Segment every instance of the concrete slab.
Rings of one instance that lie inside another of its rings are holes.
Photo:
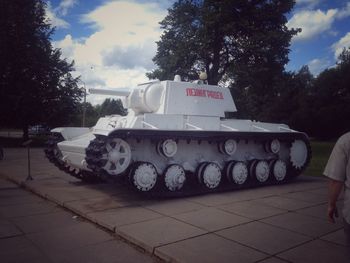
[[[53,254],[49,254],[50,259],[54,262],[75,263],[79,262],[90,263],[113,263],[117,262],[128,263],[143,263],[154,262],[154,260],[148,255],[141,253],[123,242],[119,242],[115,240],[112,240],[77,248],[76,248],[65,253]]]
[[[259,219],[270,217],[275,215],[282,214],[287,212],[287,210],[285,210],[265,205],[261,203],[259,203],[255,201],[245,201],[241,202],[238,202],[227,205],[219,206],[219,208],[225,211],[232,213],[252,219],[258,220]]]
[[[319,195],[303,191],[304,192],[300,192],[288,193],[280,196],[287,198],[304,201],[311,204],[316,205],[325,203],[328,201],[327,196],[328,195]]]
[[[321,188],[307,191],[309,192],[309,193],[317,195],[328,196],[328,188],[324,187],[325,188]]]
[[[77,187],[74,189],[75,187],[72,187],[68,185],[67,187],[58,188],[53,190],[48,191],[45,196],[50,200],[60,204],[61,205],[65,205],[65,203],[73,201],[82,200],[91,198],[104,197],[108,197],[108,195],[102,192],[94,190],[91,190],[87,188],[83,187]]]
[[[205,206],[199,204],[194,202],[190,202],[185,200],[180,199],[176,199],[174,200],[155,200],[157,201],[152,200],[142,203],[142,206],[146,208],[154,211],[163,215],[170,216],[182,213],[198,210],[204,208]]]
[[[263,204],[281,209],[292,211],[298,209],[304,208],[312,206],[313,205],[309,203],[304,201],[287,198],[280,196],[271,196],[273,197],[268,197],[260,199],[257,199],[256,201]]]
[[[322,205],[318,205],[307,208],[300,209],[295,211],[297,213],[314,217],[325,220],[327,220],[327,204],[320,204]],[[339,220],[336,221],[341,221],[342,217],[343,219],[342,212],[342,206],[343,206],[342,202],[339,202],[338,200],[337,204],[339,216]]]
[[[321,177],[314,177],[302,175],[300,176],[290,183],[278,186],[278,191],[281,193],[287,193],[294,192],[307,191],[321,189],[327,189],[327,180]]]
[[[345,246],[347,246],[350,251],[350,246],[346,241],[345,234],[343,229],[341,229],[334,232],[321,237],[320,239],[327,241],[347,247]]]
[[[215,232],[216,234],[229,239],[258,250],[267,253],[271,255],[281,252],[311,240],[311,238],[309,237],[276,227],[271,226],[260,222],[253,222],[246,224]]]
[[[16,236],[23,235],[23,232],[22,232],[13,224],[7,220],[5,219],[1,219],[0,217],[0,239],[3,238],[7,238]]]
[[[320,263],[328,263],[332,262],[343,263],[349,263],[350,257],[350,251],[348,248],[336,245],[329,242],[324,241],[320,240],[315,240],[302,246],[300,246],[280,254],[277,256],[290,262],[297,263],[315,262]]]
[[[272,195],[271,191],[263,188],[262,186],[261,188],[249,189],[243,189],[229,192],[203,195],[191,197],[184,199],[187,201],[194,202],[200,204],[204,206],[215,206],[228,204],[241,201],[251,200],[259,198],[261,198]],[[278,189],[277,187],[276,190]]]
[[[17,237],[0,239],[0,254],[1,262],[25,262],[46,263],[51,262],[49,258],[41,251],[30,241],[21,235],[20,237]]]
[[[155,253],[157,255],[169,262],[197,262],[206,263],[217,262],[226,263],[238,262],[242,263],[255,262],[259,260],[264,259],[267,255],[239,244],[215,235],[213,233],[178,242],[168,245],[156,248]]]
[[[230,262],[260,262],[271,263],[292,262],[309,262],[319,258],[297,255],[294,261],[294,253],[316,253],[320,246],[314,245],[312,239],[328,245],[323,248],[330,250],[330,254],[337,255],[339,248],[344,248],[341,219],[336,225],[328,224],[325,220],[327,191],[327,180],[314,177],[301,176],[293,182],[285,185],[271,186],[176,199],[148,199],[136,194],[123,186],[106,184],[93,185],[84,183],[60,171],[46,160],[41,149],[32,149],[32,169],[34,181],[24,181],[27,175],[25,149],[11,149],[6,153],[8,158],[0,163],[1,174],[14,180],[36,193],[56,202],[103,226],[115,231],[129,241],[167,260],[178,262],[211,262],[215,261]],[[81,220],[72,214],[64,216],[48,207],[41,207],[43,199],[16,199],[22,195],[21,190],[5,181],[0,179],[0,187],[10,188],[2,194],[15,199],[13,203],[2,205],[0,197],[0,216],[8,218],[23,232],[30,235],[35,245],[30,240],[24,250],[33,254],[34,262],[44,258],[46,262],[110,262],[114,259],[123,258],[123,247],[113,250],[113,241],[97,236],[97,240],[92,241],[95,231],[86,229],[86,235],[79,230]],[[46,249],[49,253],[35,260],[40,253],[37,248]],[[18,241],[18,254],[22,255],[20,250],[22,241]],[[72,238],[73,244],[62,240]],[[142,257],[135,256],[136,261],[143,261]],[[207,231],[218,231],[222,236],[212,233]],[[16,259],[14,249],[11,256]],[[109,203],[105,198],[116,201]],[[57,241],[49,241],[50,238],[56,239],[57,234]],[[37,252],[30,252],[34,246]],[[17,236],[4,239],[17,239]],[[334,262],[335,257],[328,257]],[[130,260],[126,256],[124,262]],[[16,248],[16,242],[12,244]]]
[[[1,246],[0,253],[0,258],[2,259],[3,256],[7,254],[13,254],[23,249],[33,246],[33,243],[24,236],[19,236],[17,237],[0,239],[0,248]]]
[[[309,190],[310,193],[319,195],[328,196],[328,187],[325,187],[323,188],[311,190]],[[341,192],[338,197],[339,202],[340,201],[344,199],[344,191],[341,191]]]
[[[43,214],[50,213],[57,211],[57,207],[55,204],[49,203],[43,201],[41,202],[29,203],[12,205],[8,206],[0,206],[0,215],[5,218],[13,218],[27,216],[39,214]]]
[[[0,198],[0,206],[10,206],[19,204],[30,203],[35,203],[42,202],[43,200],[42,198],[32,195],[31,195],[29,193],[25,194],[16,196],[12,196],[11,198],[4,197]]]
[[[252,220],[250,219],[230,213],[214,208],[205,208],[200,210],[174,215],[173,217],[177,219],[197,227],[209,231],[214,231],[218,230],[249,222]]]
[[[258,262],[261,263],[287,263],[287,261],[281,259],[276,257],[271,257],[269,258]]]
[[[123,237],[140,246],[149,252],[153,253],[154,248],[159,246],[169,244],[178,241],[205,234],[207,232],[198,228],[184,223],[171,218],[166,217],[143,222],[137,223],[124,226],[118,228],[116,232]]]
[[[25,182],[25,187],[32,191],[41,195],[42,196],[46,196],[48,192],[52,191],[56,189],[59,189],[63,187],[67,187],[71,186],[72,187],[76,187],[75,185],[71,184],[67,184],[67,181],[66,181],[61,178],[56,177],[52,177],[52,178],[44,180],[37,180],[29,181]]]
[[[125,207],[133,205],[133,203],[128,201],[122,200],[116,197],[110,196],[104,196],[102,197],[90,198],[74,201],[65,202],[63,206],[73,211],[78,214],[85,216],[89,213],[107,210],[120,207]]]
[[[339,229],[341,227],[337,225],[331,224],[323,220],[291,212],[290,213],[274,216],[266,219],[260,220],[263,222],[275,226],[290,230],[299,233],[313,237],[319,237]]]
[[[60,229],[74,225],[79,224],[80,220],[75,219],[74,215],[70,213],[63,211],[57,211],[59,212],[48,213],[50,214],[36,215],[28,216],[24,217],[20,217],[11,219],[11,221],[17,225],[24,233],[33,233],[46,231],[54,229]]]
[[[137,206],[131,206],[129,207],[125,207],[116,209],[112,209],[105,211],[93,213],[88,213],[87,216],[93,221],[113,231],[117,228],[121,226],[141,222],[147,221],[158,218],[163,217],[163,215],[147,209]]]
[[[8,198],[14,196],[29,196],[30,194],[26,191],[18,187],[12,187],[5,189],[1,189],[0,192],[0,198]]]
[[[4,178],[1,177],[1,172],[0,175],[0,190],[5,189],[6,189],[18,188],[19,187],[15,184],[9,181]]]
[[[100,230],[93,225],[86,223],[81,222],[81,223],[69,226],[62,228],[49,230],[44,232],[28,234],[27,237],[30,240],[39,248],[51,257],[64,252],[65,251],[69,251],[78,248],[93,244],[97,244],[103,242],[114,239],[112,235],[106,232]]]

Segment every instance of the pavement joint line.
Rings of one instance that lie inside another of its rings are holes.
[[[314,204],[309,203],[307,203],[311,205],[309,206],[308,206],[292,210],[280,208],[280,207],[275,206],[264,203],[265,205],[266,206],[267,206],[280,209],[285,210],[289,212],[294,212],[298,210],[306,209],[321,205],[326,204],[324,203],[328,203],[326,202],[322,203]],[[284,198],[292,200],[301,201],[303,200],[298,200],[284,197]],[[308,202],[303,201],[306,203]],[[259,201],[260,200],[256,201],[259,202]]]
[[[265,251],[263,251],[259,249],[248,245],[235,240],[230,239],[226,237],[220,235],[216,233],[212,233],[215,234],[217,236],[233,242],[235,242],[239,244],[249,248],[268,255],[273,257],[274,256],[278,255],[287,251],[303,245],[311,242],[318,239],[319,238],[311,238],[311,239],[300,243],[300,244],[292,246],[290,248],[283,250],[280,251],[276,253],[271,253],[271,254]]]
[[[234,212],[232,212],[224,210],[222,210],[232,214],[247,218],[248,219],[253,220],[249,222],[245,222],[247,223],[256,222],[261,220],[270,218],[276,216],[282,215],[290,212],[288,210],[283,209],[283,212],[281,212],[277,214],[270,215],[265,217],[257,218],[259,219],[254,218],[250,218],[246,216],[238,214],[237,214]]]
[[[326,204],[328,202],[323,202],[325,203],[313,204],[312,206],[300,208],[294,210],[294,212],[298,212],[298,211],[311,208]]]
[[[203,236],[210,234],[212,233],[206,232],[208,233],[199,234],[195,236],[193,236],[179,240],[177,240],[173,242],[168,243],[157,246],[155,246],[154,245],[153,250],[152,254],[155,254],[155,250],[158,248],[169,245],[174,244],[188,240],[189,240]]]
[[[322,236],[318,238],[319,240],[324,242],[332,244],[342,248],[345,247],[349,247],[350,249],[350,245],[343,245],[332,241],[328,240],[321,239]],[[325,235],[331,234],[329,233]],[[332,233],[334,233],[333,231]]]
[[[222,236],[214,232],[210,234],[216,235],[216,236],[224,239],[238,244],[248,248],[252,249],[256,251],[264,254],[268,256],[272,256],[268,252],[260,250],[254,247],[252,247],[246,244],[238,242],[238,241],[230,239],[224,236]]]
[[[97,222],[95,222],[84,216],[82,216],[85,220],[91,223],[107,232],[112,234],[119,239],[135,248],[137,248],[145,253],[158,258],[162,260],[167,260],[162,258],[161,258],[154,254],[154,249],[153,247],[152,252],[150,252],[144,247],[140,245],[136,244],[136,242],[132,242],[133,238],[126,238],[116,231],[112,231],[104,226],[100,224]],[[22,188],[36,195],[39,193],[29,190],[23,182],[11,181],[12,178],[5,175],[5,178],[14,183],[18,185]],[[74,214],[76,214],[75,212],[68,208],[62,205],[58,202],[55,200],[51,200],[47,198],[43,197],[39,194],[39,196],[48,201],[52,202],[56,204],[63,209],[67,211],[69,211]]]
[[[134,224],[142,223],[150,221],[157,219],[159,219],[163,217],[167,217],[169,216],[164,216],[160,215],[160,217],[152,218],[146,220],[142,220],[137,222],[130,223],[130,224],[128,223],[117,226],[114,226],[115,231],[119,230],[117,231],[119,231],[120,228],[126,226]]]
[[[267,222],[261,222],[261,223],[281,229],[285,230],[302,235],[306,236],[307,237],[319,239],[320,236],[315,237],[313,236],[308,235],[304,233],[299,232],[289,229],[276,225],[271,224]],[[317,220],[322,221],[320,218],[318,218],[294,212],[295,211],[288,211],[288,213],[293,213],[304,216],[312,218]],[[334,230],[335,231],[337,231],[343,228],[344,227],[338,226],[340,227]],[[325,235],[327,235],[333,232],[333,230],[331,230],[331,231],[324,234]]]
[[[327,201],[323,201],[319,203],[316,204],[315,202],[311,202],[296,198],[285,196],[281,196],[281,197],[292,200],[306,202],[304,203],[308,203],[313,206],[316,205],[321,205],[327,203]],[[310,207],[305,207],[305,208],[309,208]],[[303,209],[303,208],[299,208],[299,209]],[[296,210],[298,210],[297,208]]]
[[[230,211],[226,210],[219,206],[217,209],[221,210],[225,212],[233,214],[239,216],[244,217],[251,220],[255,221],[265,219],[279,215],[280,215],[290,212],[290,211],[285,209],[279,208],[277,209],[283,210],[279,213],[275,214],[264,217],[258,218],[259,219],[253,218],[247,217],[247,216],[236,213],[234,211]],[[261,205],[269,208],[271,208],[271,206],[265,205]],[[275,208],[277,207],[272,207]]]
[[[151,253],[155,255],[159,254],[162,255],[164,258],[165,262],[180,262],[176,260],[176,259],[169,255],[165,255],[163,256],[162,253],[156,252],[156,249],[169,245],[178,243],[184,241],[193,239],[210,234],[212,234],[220,238],[222,238],[226,240],[231,242],[236,243],[245,247],[252,249],[265,255],[267,256],[262,259],[254,262],[254,263],[257,262],[265,260],[271,257],[270,256],[267,252],[261,251],[257,249],[235,241],[216,234],[217,233],[205,233],[199,235],[187,238],[182,240],[178,240],[167,244],[159,245],[161,246],[155,246],[153,249],[153,253]],[[171,260],[169,261],[169,257]]]
[[[115,231],[112,231],[101,224],[92,220],[85,215],[81,215],[87,221],[94,223],[96,226],[101,228],[108,232],[112,232],[115,237],[121,239],[125,242],[143,251],[156,257],[159,257],[156,254],[156,249],[160,247],[190,239],[210,234],[213,234],[220,237],[239,244],[246,247],[253,249],[269,256],[255,262],[259,262],[271,258],[275,257],[281,260],[287,262],[291,262],[289,261],[278,257],[278,255],[287,251],[303,245],[316,240],[320,240],[327,243],[335,245],[339,247],[344,247],[343,245],[327,240],[321,240],[321,237],[328,235],[337,231],[342,228],[332,230],[329,232],[316,237],[311,237],[305,234],[281,227],[274,225],[271,226],[278,228],[303,235],[311,239],[300,244],[274,254],[271,254],[249,246],[219,235],[214,232],[219,231],[229,228],[238,227],[238,226],[254,222],[259,222],[267,225],[271,225],[271,224],[259,221],[260,220],[276,216],[274,215],[258,219],[228,227],[213,231],[204,230],[208,232],[191,237],[179,240],[158,246],[153,246],[152,253],[150,253],[144,247],[134,243],[128,239],[125,238],[119,234]],[[44,195],[44,196],[35,189],[29,189],[28,185],[26,185],[26,182],[22,182],[19,178],[9,178],[5,176],[7,180],[12,182],[18,185],[28,191],[43,198],[56,204],[63,209],[77,214],[75,211],[60,204],[56,200],[51,200],[47,197],[49,194]],[[281,196],[290,199],[299,200],[301,199],[289,198],[283,195],[290,193],[306,192],[310,190],[316,190],[324,187],[318,187],[316,188],[304,189],[300,191],[296,191],[261,197],[265,198],[273,196],[279,197]],[[323,202],[319,204],[313,204],[307,207],[297,209],[293,210],[286,210],[286,212],[280,214],[293,213],[301,214],[297,211],[304,209],[315,207],[324,204]],[[192,201],[188,201],[196,204],[200,204],[204,208],[213,207],[217,204],[211,205],[206,205],[200,202]],[[164,215],[164,216],[180,221],[182,221],[172,216]],[[220,205],[232,204],[238,202],[221,203]],[[248,199],[246,200],[239,200],[239,202],[249,201],[257,199]],[[229,213],[236,214],[233,212],[226,211],[218,207],[217,209],[219,209]],[[41,178],[40,180],[49,180],[53,178]],[[65,201],[64,203],[71,202],[75,200]],[[78,199],[81,200],[85,200],[90,198]],[[247,217],[237,214],[239,216],[247,218]],[[193,225],[186,222],[183,222],[189,225]],[[101,211],[107,211],[110,209],[106,209]],[[144,208],[149,210],[153,210],[145,207]],[[164,214],[154,211],[161,215]],[[201,227],[195,226],[198,228],[202,229]],[[164,261],[168,258],[164,257]],[[311,194],[317,196],[317,194]],[[66,183],[70,183],[69,181]],[[315,217],[309,216],[313,218]]]
[[[276,258],[281,261],[287,263],[296,263],[283,258],[278,257],[280,256],[274,255],[276,256],[271,256],[267,258],[256,261],[253,263],[259,263],[269,259],[273,259]]]
[[[253,222],[257,220],[252,220],[250,218],[246,218],[249,219],[252,221],[247,222],[243,222],[238,224],[236,224],[233,226],[224,227],[219,229],[213,230],[209,230],[199,226],[193,224],[180,219],[176,218],[172,216],[167,216],[169,217],[176,220],[189,225],[194,227],[198,228],[207,232],[206,234],[212,234],[218,231],[220,231],[231,228],[244,225]]]

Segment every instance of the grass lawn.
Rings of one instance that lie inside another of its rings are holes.
[[[335,143],[336,142],[329,142],[311,141],[312,154],[312,158],[310,163],[308,167],[305,171],[304,174],[310,176],[322,176],[323,172],[324,169],[329,157]]]

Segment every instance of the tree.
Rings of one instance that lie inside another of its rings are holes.
[[[227,0],[179,0],[169,9],[168,14],[160,24],[164,32],[158,44],[157,53],[153,60],[159,68],[147,74],[148,78],[171,79],[175,74],[179,74],[186,80],[192,80],[198,78],[198,71],[207,71],[209,84],[216,84],[221,80],[225,81],[234,77],[235,85],[241,90],[249,85],[255,88],[258,96],[258,90],[262,88],[261,94],[266,91],[266,86],[270,86],[277,72],[281,73],[288,60],[289,45],[291,39],[299,30],[286,28],[287,19],[285,15],[291,10],[294,4],[293,0],[280,1],[276,0],[257,0],[253,1],[239,0],[235,1]]]
[[[1,114],[0,125],[23,128],[24,138],[28,138],[28,125],[43,123],[50,125],[60,125],[68,122],[71,115],[76,109],[82,94],[77,84],[77,78],[72,78],[73,64],[61,58],[61,51],[52,47],[50,40],[53,30],[45,17],[45,9],[46,3],[42,0],[2,0],[0,6],[1,13],[0,20],[0,107]]]
[[[86,110],[86,118],[85,122],[87,127],[91,127],[95,125],[99,118],[109,115],[115,115],[113,114],[125,116],[127,114],[127,110],[123,107],[121,99],[116,99],[118,100],[106,98],[104,102],[100,105],[93,106],[92,104],[88,102],[85,104]],[[80,103],[77,110],[74,116],[70,121],[69,126],[82,126],[83,111],[84,105]]]
[[[280,80],[279,85],[276,89],[278,95],[274,97],[272,104],[266,106],[266,113],[270,118],[276,122],[285,123],[297,130],[310,131],[310,127],[312,126],[312,122],[310,119],[311,113],[310,102],[310,93],[312,89],[314,81],[314,77],[310,72],[308,66],[304,66],[297,72],[285,72],[282,79]]]
[[[97,106],[96,108],[99,116],[102,117],[108,115],[116,114],[124,116],[127,114],[127,110],[124,108],[123,107],[122,101],[120,99],[114,100],[116,99],[111,99],[107,98],[102,104]]]
[[[310,119],[312,120],[312,130],[311,132],[314,136],[325,139],[334,138],[338,137],[345,132],[350,130],[350,125],[349,121],[350,111],[350,48],[343,50],[339,57],[338,61],[335,67],[327,69],[320,73],[314,83],[311,96],[312,98],[310,105],[309,105],[312,110],[312,115]]]

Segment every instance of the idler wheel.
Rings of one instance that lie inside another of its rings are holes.
[[[164,174],[164,178],[165,186],[166,186],[168,190],[173,191],[181,190],[183,187],[186,180],[186,176],[185,171],[183,167],[177,164],[172,164],[174,165],[170,165],[166,170]]]
[[[221,179],[221,172],[220,167],[215,163],[212,162],[208,163],[203,163],[199,166],[197,174],[199,182],[204,186],[209,189],[214,189],[218,187],[220,183]]]
[[[117,175],[125,171],[128,167],[130,163],[131,159],[131,150],[129,144],[125,141],[119,138],[114,138],[108,141],[107,140],[105,147],[106,153],[103,154],[101,161],[104,165],[102,168],[104,170],[109,174],[112,175]]]
[[[140,191],[145,192],[147,192],[153,189],[156,184],[158,178],[158,174],[153,164],[145,162],[141,162],[135,165],[130,174],[130,176],[131,182],[134,187]]]
[[[290,160],[294,168],[299,169],[301,170],[307,162],[308,152],[307,146],[304,141],[300,140],[295,140],[292,144],[291,148],[290,149]]]
[[[238,162],[233,161],[229,162],[226,168],[226,176],[229,181],[230,182],[238,185],[242,185],[246,183],[248,179],[248,169],[247,165],[243,162]]]
[[[256,160],[251,163],[250,170],[251,175],[255,178],[257,182],[261,183],[265,183],[269,178],[270,172],[270,168],[268,162],[264,160]]]

